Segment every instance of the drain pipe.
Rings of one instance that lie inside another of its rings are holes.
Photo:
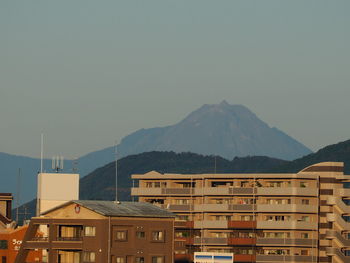
[[[111,263],[111,218],[109,215],[108,220],[108,252],[107,250],[108,261],[106,262]]]

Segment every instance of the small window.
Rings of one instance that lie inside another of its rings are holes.
[[[83,261],[86,262],[95,262],[95,253],[93,252],[83,252]]]
[[[164,263],[164,257],[162,256],[153,256],[152,259],[152,263]]]
[[[309,234],[307,233],[302,233],[301,236],[303,239],[308,239],[309,238]]]
[[[136,237],[141,239],[145,238],[145,232],[143,231],[137,231],[136,233]]]
[[[8,249],[8,241],[6,240],[0,240],[0,249]]]
[[[152,234],[152,241],[164,241],[164,232],[162,231],[153,231]]]
[[[123,257],[116,257],[115,263],[125,263],[125,258]]]
[[[84,231],[84,235],[87,236],[95,236],[96,234],[96,227],[89,226],[85,226]]]
[[[119,241],[126,241],[127,239],[127,230],[123,230],[121,231],[117,231],[115,232],[116,240]]]
[[[302,199],[302,204],[305,205],[309,205],[309,199]]]
[[[145,262],[144,257],[136,257],[135,259],[135,263],[144,263]]]

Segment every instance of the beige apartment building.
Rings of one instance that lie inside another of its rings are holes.
[[[310,166],[297,173],[286,174],[161,174],[154,171],[141,175],[132,175],[133,179],[138,180],[138,187],[132,188],[132,195],[138,197],[140,202],[148,202],[167,209],[177,214],[175,225],[175,259],[192,259],[194,252],[223,252],[234,253],[234,262],[350,262],[350,205],[350,191],[349,186],[350,176],[343,173],[344,164],[339,162],[325,162]]]

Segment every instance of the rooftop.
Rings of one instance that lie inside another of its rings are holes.
[[[158,207],[148,203],[134,202],[124,202],[108,201],[86,200],[73,200],[61,205],[43,213],[46,214],[61,207],[74,203],[93,211],[104,216],[119,217],[161,217],[168,218],[175,217],[175,215],[169,211]]]

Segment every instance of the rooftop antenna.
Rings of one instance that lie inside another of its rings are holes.
[[[77,173],[78,169],[78,158],[77,158],[73,160],[73,164],[72,166],[73,168],[72,169],[73,173]]]
[[[44,135],[45,134],[41,133],[41,153],[40,158],[41,162],[40,167],[40,173],[43,173],[43,149],[44,139]]]
[[[118,154],[117,143],[115,140],[115,180],[116,184],[115,197],[115,201],[118,202],[118,163],[117,165],[118,158]]]
[[[52,170],[56,171],[57,173],[62,170],[63,170],[64,166],[64,160],[63,156],[54,156],[52,159]]]

